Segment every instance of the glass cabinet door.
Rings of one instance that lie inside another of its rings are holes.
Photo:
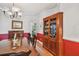
[[[45,21],[44,24],[44,35],[48,35],[48,28],[49,30],[48,26],[49,28],[48,21]]]
[[[51,18],[50,25],[50,29],[51,37],[54,38],[56,37],[56,18],[52,19]]]

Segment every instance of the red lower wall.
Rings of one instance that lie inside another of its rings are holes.
[[[37,39],[42,42],[43,42],[43,39],[44,35],[40,33],[37,33]]]
[[[8,39],[8,34],[0,34],[0,41],[3,40]],[[28,33],[24,33],[24,37],[28,38],[26,37],[28,37]]]
[[[0,34],[0,41],[6,39],[8,39],[8,34]]]
[[[8,39],[8,34],[0,34],[0,41],[6,39]],[[37,33],[37,39],[42,42],[43,40],[43,34],[39,33]],[[24,33],[24,37],[28,38],[26,37],[28,37],[28,33]]]
[[[79,42],[70,41],[68,40],[64,40],[64,55],[67,56],[79,56]]]

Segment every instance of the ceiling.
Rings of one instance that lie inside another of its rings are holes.
[[[57,4],[55,3],[14,3],[14,6],[15,6],[21,9],[24,14],[27,15],[35,15],[45,10],[51,9],[55,7],[56,7]],[[12,3],[0,3],[0,8],[11,8],[13,5]]]

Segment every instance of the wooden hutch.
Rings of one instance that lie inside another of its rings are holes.
[[[57,56],[62,56],[63,54],[63,12],[59,12],[55,14],[47,17],[43,19],[44,25],[44,29],[43,30],[44,34],[43,47],[45,48],[54,55]]]

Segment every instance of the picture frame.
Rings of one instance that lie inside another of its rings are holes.
[[[12,29],[23,29],[23,21],[20,21],[12,20]]]

